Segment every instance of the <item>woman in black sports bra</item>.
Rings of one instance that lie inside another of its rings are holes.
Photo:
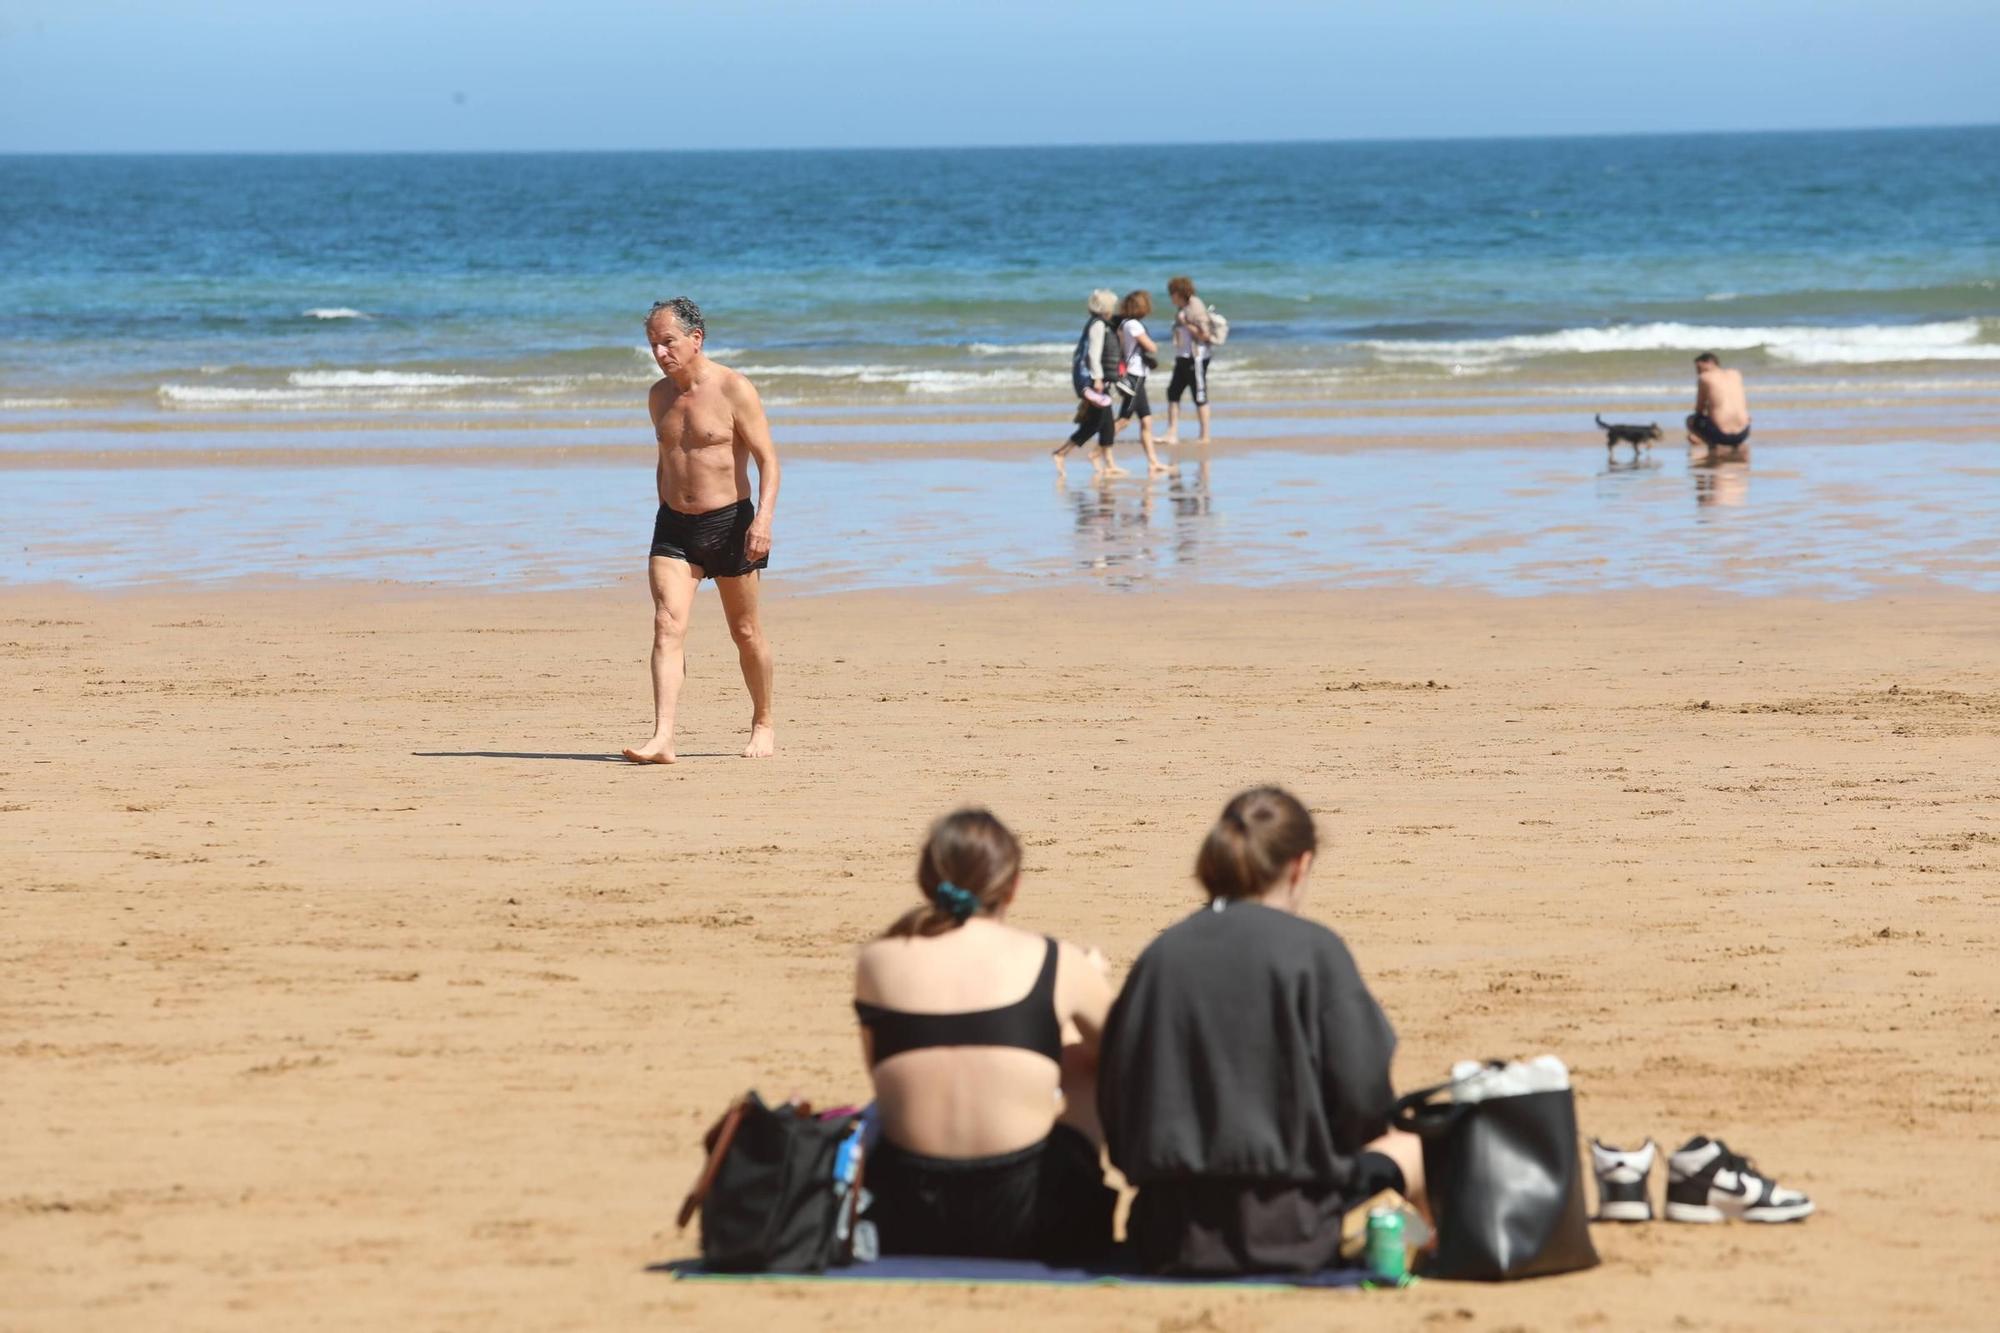
[[[1096,1122],[1094,1077],[1099,1037],[1112,998],[1099,955],[1005,924],[1018,887],[1021,849],[1011,833],[990,812],[969,808],[936,823],[920,856],[917,879],[926,901],[861,950],[857,968],[856,1008],[884,1132],[865,1167],[883,1252],[1034,1258],[1076,1264],[1110,1248],[1115,1195],[1103,1182]]]

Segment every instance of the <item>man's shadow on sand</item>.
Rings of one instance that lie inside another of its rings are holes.
[[[456,752],[412,752],[413,757],[471,758],[485,759],[600,762],[626,764],[636,768],[653,767],[649,765],[632,764],[620,753],[563,753],[496,751],[460,751]],[[722,752],[682,753],[677,755],[678,760],[734,757]]]

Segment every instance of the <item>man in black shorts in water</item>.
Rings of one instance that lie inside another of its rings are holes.
[[[1697,398],[1694,412],[1686,420],[1690,449],[1705,449],[1707,459],[1713,459],[1721,449],[1740,451],[1746,446],[1751,433],[1747,394],[1740,372],[1723,368],[1715,353],[1704,353],[1695,359],[1697,375]]]
[[[714,577],[753,706],[751,732],[743,757],[767,758],[776,750],[772,712],[773,658],[757,616],[761,574],[770,553],[772,515],[779,488],[779,464],[758,394],[748,378],[708,359],[704,354],[705,322],[694,301],[682,296],[653,306],[646,323],[651,351],[664,376],[650,390],[649,407],[658,445],[656,486],[659,502],[649,559],[649,578],[655,609],[651,667],[656,717],[654,735],[645,743],[622,751],[634,763],[672,764],[675,707],[685,671],[684,638],[696,591],[702,578]],[[752,507],[747,469],[754,459],[759,476],[759,501]]]

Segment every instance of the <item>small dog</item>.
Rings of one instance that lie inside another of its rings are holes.
[[[1662,438],[1662,432],[1657,423],[1642,425],[1604,422],[1600,416],[1594,416],[1595,424],[1606,432],[1607,454],[1615,454],[1616,446],[1622,442],[1632,446],[1634,459],[1638,456],[1642,447],[1650,450],[1651,443]]]

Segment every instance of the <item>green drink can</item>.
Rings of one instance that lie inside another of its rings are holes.
[[[1366,1266],[1376,1280],[1400,1285],[1408,1277],[1408,1259],[1405,1241],[1405,1218],[1399,1209],[1378,1207],[1370,1210],[1367,1218],[1365,1252]]]

